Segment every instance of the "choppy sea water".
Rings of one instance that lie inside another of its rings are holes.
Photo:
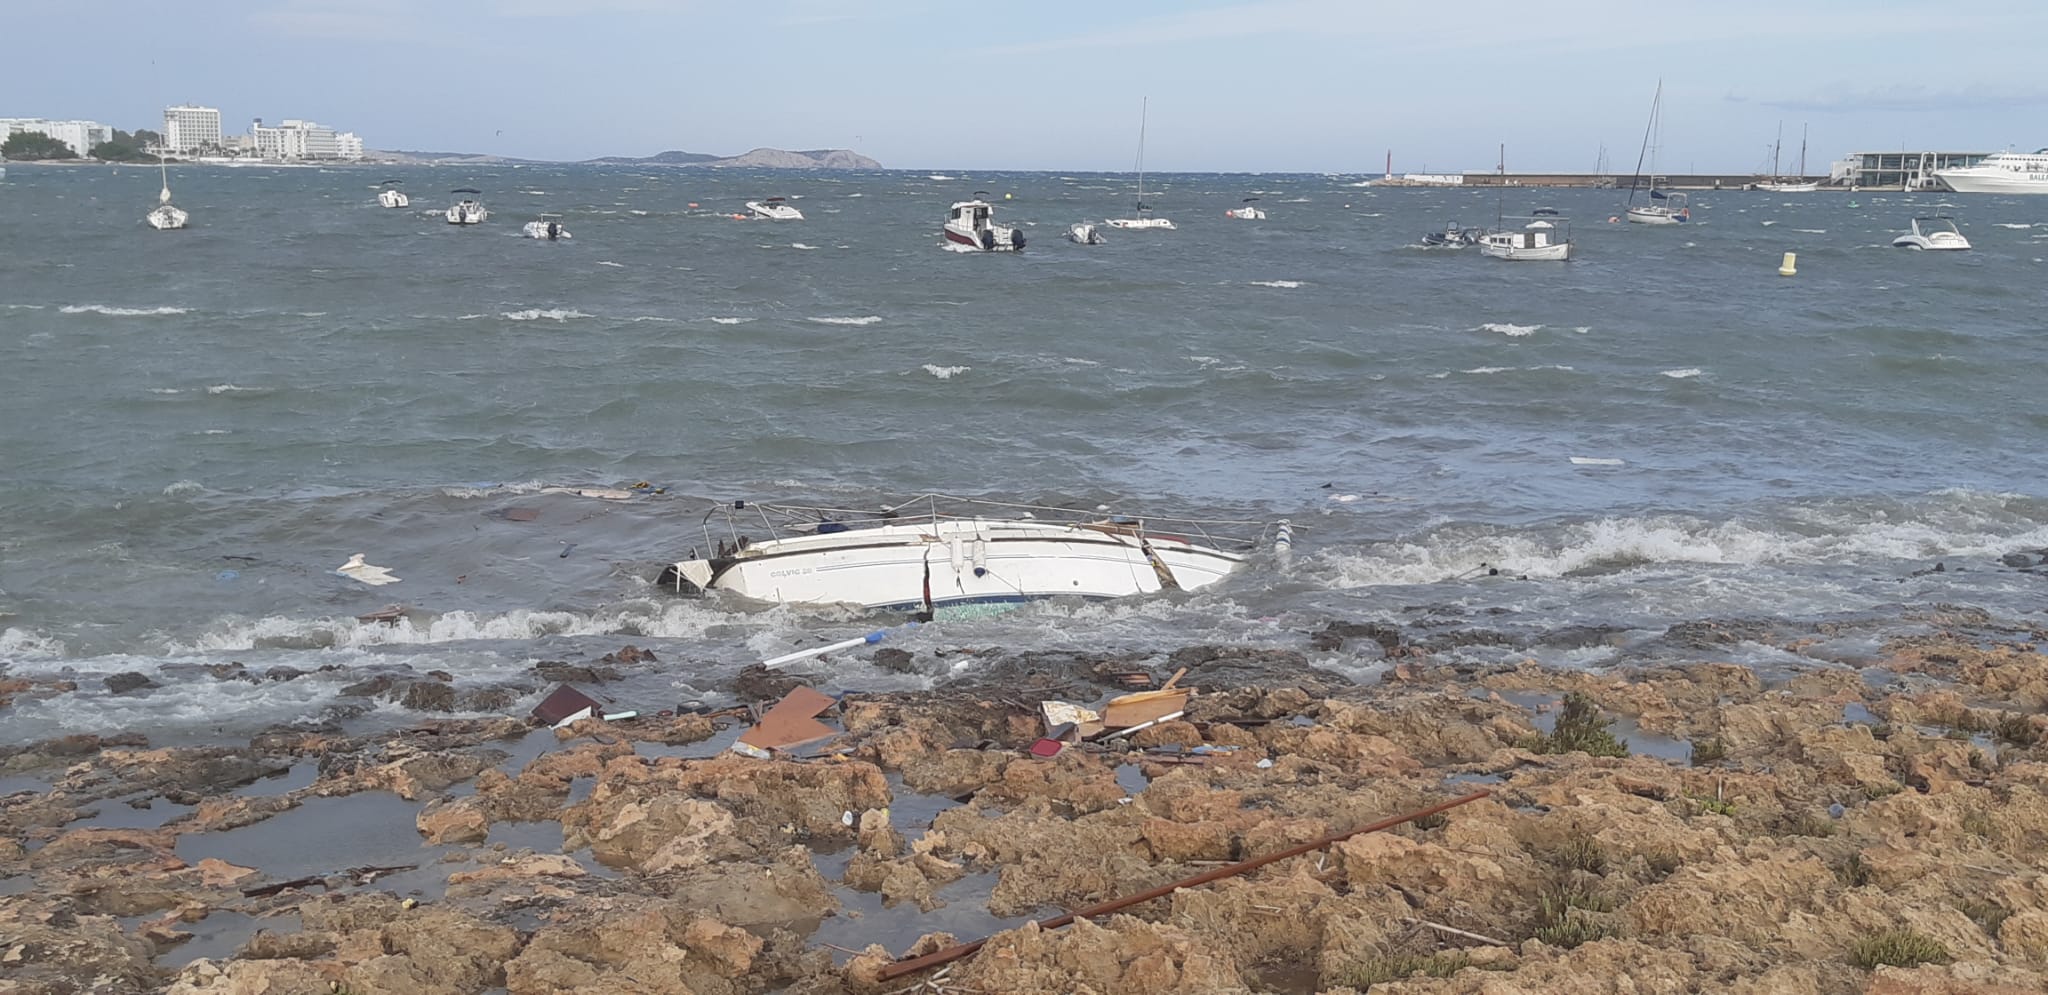
[[[139,728],[168,743],[338,716],[357,726],[417,720],[389,702],[337,711],[339,689],[370,674],[448,671],[465,690],[525,679],[535,660],[589,658],[632,641],[666,663],[606,693],[649,709],[705,694],[744,663],[881,624],[839,612],[677,599],[650,586],[661,564],[702,543],[697,523],[716,502],[783,498],[862,508],[930,491],[1053,504],[1295,521],[1306,528],[1287,568],[1264,559],[1204,592],[1103,604],[1046,604],[904,632],[889,642],[918,653],[924,674],[883,673],[855,653],[813,673],[831,687],[903,687],[954,668],[931,651],[961,646],[1143,653],[1215,641],[1300,649],[1327,618],[1369,618],[1507,633],[1463,653],[1592,667],[1661,653],[1670,626],[1699,618],[1829,623],[1814,658],[1852,663],[1934,604],[1974,605],[2004,624],[2036,625],[2048,577],[2000,565],[2002,554],[2048,546],[2044,456],[2048,198],[1696,192],[1689,227],[1620,226],[1613,191],[1366,190],[1353,177],[1165,175],[1151,200],[1177,232],[1108,232],[1104,246],[1066,244],[1066,224],[1125,214],[1134,189],[1126,175],[703,172],[621,168],[175,169],[171,183],[194,228],[157,234],[140,223],[158,188],[154,169],[17,168],[0,186],[0,672],[78,681],[77,693],[21,700],[0,716],[0,742]],[[1556,206],[1571,220],[1579,258],[1567,264],[1507,263],[1418,245],[1424,230]],[[944,208],[979,189],[1031,233],[1022,255],[943,252]],[[1954,212],[1976,250],[1921,254],[1887,247],[1912,215]],[[475,186],[495,213],[475,230],[444,224],[447,189]],[[404,580],[374,590],[331,572],[358,550]],[[734,221],[745,199],[790,196],[804,222]],[[540,211],[562,214],[574,240],[551,245],[517,236]],[[644,483],[664,489],[623,503],[544,491]],[[216,681],[204,667],[231,662],[259,672],[316,671],[291,681]],[[373,184],[403,177],[413,209],[378,209]],[[1784,651],[1735,642],[1713,652],[1770,666]],[[100,680],[130,670],[162,686],[116,696]],[[415,611],[396,627],[353,619],[394,601]],[[1361,679],[1376,665],[1354,654],[1314,658]],[[1271,214],[1264,222],[1224,217],[1248,195]],[[1797,277],[1775,275],[1784,251],[1799,253]]]

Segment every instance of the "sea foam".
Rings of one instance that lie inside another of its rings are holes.
[[[555,308],[556,309],[529,309],[501,313],[502,318],[517,321],[550,320],[561,322],[571,319],[588,318],[593,316],[576,310]]]
[[[176,307],[134,308],[119,307],[96,304],[87,305],[67,305],[59,309],[63,313],[70,314],[93,313],[111,316],[151,316],[178,315],[188,313],[188,309]]]
[[[805,320],[815,323],[837,325],[864,326],[878,323],[884,320],[879,316],[869,315],[856,317],[809,317]]]

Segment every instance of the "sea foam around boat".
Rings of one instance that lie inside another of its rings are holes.
[[[187,308],[164,306],[152,308],[131,308],[92,304],[87,305],[68,305],[60,308],[61,313],[70,314],[93,313],[110,316],[155,316],[178,315],[189,313]]]

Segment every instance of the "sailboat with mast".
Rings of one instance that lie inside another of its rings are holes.
[[[171,202],[171,194],[168,184],[167,168],[162,151],[159,148],[160,178],[162,182],[159,198],[159,205],[148,213],[145,218],[147,224],[158,230],[173,230],[186,228],[189,220],[187,212],[174,206]]]
[[[1769,179],[1755,184],[1756,189],[1768,192],[1785,193],[1815,192],[1818,188],[1818,182],[1805,180],[1806,158],[1806,133],[1803,125],[1798,172],[1789,180],[1779,172],[1779,153],[1782,141],[1782,127],[1781,123],[1778,141],[1774,142],[1773,152],[1772,173]]]
[[[1569,222],[1560,217],[1553,221],[1545,218],[1531,217],[1510,218],[1504,214],[1504,198],[1508,183],[1505,173],[1504,143],[1500,150],[1497,214],[1496,228],[1479,235],[1478,242],[1482,256],[1512,261],[1568,261],[1571,253]],[[1509,220],[1527,222],[1518,229],[1505,226]]]
[[[1141,124],[1136,164],[1137,182],[1136,216],[1129,218],[1107,218],[1106,223],[1112,227],[1123,229],[1160,229],[1173,230],[1176,226],[1168,219],[1151,216],[1151,208],[1144,202],[1144,152],[1149,98],[1141,102]]]
[[[1690,218],[1686,193],[1662,191],[1656,174],[1653,137],[1660,138],[1661,78],[1655,93],[1635,174],[1632,179],[1624,213],[1628,222],[1641,224],[1670,225],[1688,222]],[[1651,164],[1651,172],[1646,203],[1636,203],[1637,192],[1643,187],[1643,164],[1646,157]]]

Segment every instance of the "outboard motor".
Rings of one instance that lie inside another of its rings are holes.
[[[1025,246],[1025,239],[1024,234],[1021,229],[1013,228],[1010,231],[1010,243],[1013,250],[1022,250]]]
[[[994,233],[992,229],[983,229],[980,233],[980,244],[983,251],[993,251],[995,243],[994,238]]]
[[[546,234],[548,240],[557,240],[559,235],[560,228],[557,222],[550,221],[547,225]]]

